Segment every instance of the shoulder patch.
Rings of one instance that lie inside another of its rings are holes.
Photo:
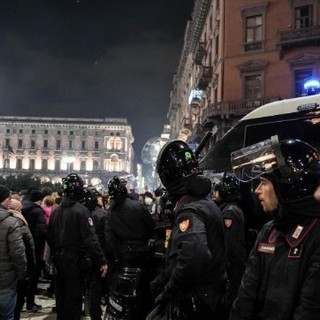
[[[190,223],[190,220],[188,219],[183,221],[179,224],[179,228],[181,232],[185,232],[188,228]]]
[[[89,225],[93,227],[94,226],[93,221],[91,217],[89,217],[88,220]]]
[[[233,220],[231,219],[224,219],[225,226],[228,228],[230,228],[232,226]]]

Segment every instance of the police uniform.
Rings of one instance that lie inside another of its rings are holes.
[[[174,212],[175,216],[175,220],[169,240],[166,256],[166,267],[164,272],[163,279],[158,279],[159,283],[167,281],[165,287],[172,291],[171,303],[172,309],[176,308],[181,313],[185,315],[186,319],[212,319],[221,295],[226,278],[225,268],[223,224],[220,211],[214,202],[208,197],[203,197],[195,198],[187,195],[182,197],[177,204]]]
[[[48,228],[48,242],[53,253],[56,272],[56,281],[57,289],[56,296],[58,320],[66,320],[75,319],[79,320],[81,316],[82,300],[85,276],[90,259],[85,258],[89,256],[91,259],[93,267],[98,269],[105,264],[105,258],[96,234],[90,211],[78,202],[66,197],[64,197],[60,205],[53,212],[51,216]]]
[[[273,220],[266,224],[261,231],[249,258],[247,267],[240,288],[238,296],[231,314],[231,320],[246,319],[298,320],[302,319],[315,320],[320,319],[320,228],[319,213],[314,217],[306,217],[287,231],[281,231],[275,228]]]
[[[239,206],[235,203],[226,203],[220,206],[221,211],[224,223],[225,237],[226,256],[228,269],[228,274],[230,285],[230,298],[232,302],[236,297],[237,293],[241,280],[243,274],[245,270],[247,256],[245,240],[245,225],[244,215],[242,211]]]

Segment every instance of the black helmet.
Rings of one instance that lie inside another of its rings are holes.
[[[199,166],[197,158],[195,156],[193,151],[189,148],[188,144],[183,141],[175,140],[166,143],[162,148],[158,156],[157,160],[156,169],[163,185],[167,188],[175,183],[181,179],[189,176],[195,174],[201,174],[202,172]]]
[[[108,192],[111,199],[115,199],[121,197],[127,196],[127,191],[126,184],[127,182],[123,179],[121,179],[117,176],[115,176],[109,181],[108,186]]]
[[[89,188],[85,188],[84,191],[83,197],[80,202],[91,211],[93,211],[96,206],[97,200],[97,194],[94,190],[94,189]]]
[[[248,177],[255,178],[259,176],[265,176],[271,180],[274,186],[280,201],[285,202],[290,202],[312,196],[314,192],[319,184],[318,178],[320,165],[319,154],[312,146],[305,142],[295,139],[284,140],[279,143],[276,135],[267,140],[233,153],[232,154],[233,167],[237,175],[244,176],[248,182]]]
[[[215,183],[213,187],[214,191],[219,191],[220,195],[220,197],[224,200],[226,200],[231,199],[229,200],[235,199],[240,196],[240,185],[239,180],[233,175],[229,175],[231,174],[224,173],[222,178],[219,183]]]
[[[63,195],[74,198],[78,200],[82,198],[84,190],[84,186],[83,181],[76,173],[71,173],[65,178],[63,178],[62,183]]]

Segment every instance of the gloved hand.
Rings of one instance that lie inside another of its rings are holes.
[[[174,285],[173,281],[169,281],[162,292],[157,296],[155,300],[155,304],[159,306],[159,310],[165,311],[164,310],[165,308],[168,303],[172,298],[174,295],[178,290],[176,286]]]

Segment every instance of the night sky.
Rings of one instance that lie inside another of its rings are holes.
[[[182,48],[185,29],[193,9],[194,0],[4,0],[0,1],[0,115],[66,117],[116,117],[127,118],[132,127],[135,138],[134,149],[139,159],[145,141],[161,134],[169,106],[173,75],[177,69]]]

